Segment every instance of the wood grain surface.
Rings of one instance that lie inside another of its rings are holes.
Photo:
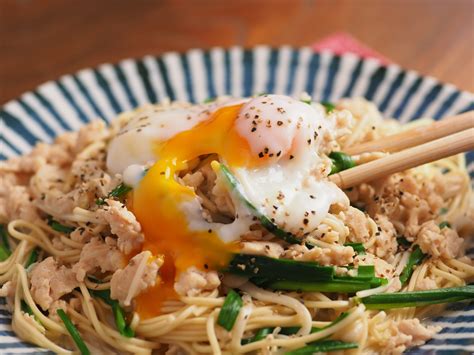
[[[171,50],[183,51],[193,47],[206,48],[218,46],[269,44],[274,45],[290,44],[296,46],[308,45],[321,38],[337,31],[346,31],[403,67],[416,70],[454,84],[465,90],[474,91],[474,0],[302,0],[244,0],[232,1],[214,0],[162,1],[140,0],[0,0],[0,105],[43,82],[80,69],[106,62],[114,62],[127,57],[138,57],[148,54],[158,54]]]

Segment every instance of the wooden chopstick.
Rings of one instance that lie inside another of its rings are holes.
[[[440,138],[474,127],[474,110],[473,110],[435,122],[429,125],[417,127],[400,133],[384,137],[380,139],[344,149],[344,153],[351,155],[355,155],[367,152],[397,152],[412,147]]]
[[[474,128],[470,128],[460,132],[414,147],[407,149],[355,167],[330,176],[329,179],[341,188],[348,188],[367,182],[378,179],[391,174],[402,171],[434,161],[474,149]]]

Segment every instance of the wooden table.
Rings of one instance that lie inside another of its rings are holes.
[[[211,0],[165,1],[133,0],[0,0],[0,104],[45,81],[87,67],[128,57],[138,57],[148,54],[157,54],[171,50],[183,51],[193,47],[269,44],[273,45],[290,44],[296,46],[308,45],[321,38],[337,31],[346,31],[404,67],[414,69],[452,83],[465,90],[474,91],[474,0],[343,0],[339,1],[283,0],[238,0],[233,1]]]

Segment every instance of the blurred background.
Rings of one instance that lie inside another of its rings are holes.
[[[465,90],[474,91],[474,0],[246,0],[232,1],[210,0],[132,0],[0,0],[0,105],[43,82],[77,70],[107,62],[114,62],[127,57],[139,57],[149,54],[159,54],[169,50],[182,51],[192,48],[241,45],[247,47],[259,44],[303,46],[310,45],[334,33],[348,33],[392,62],[454,84]]]

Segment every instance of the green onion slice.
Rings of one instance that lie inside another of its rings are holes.
[[[349,246],[353,248],[355,252],[359,255],[365,255],[366,253],[365,247],[364,247],[363,243],[345,243],[344,246]]]
[[[251,338],[242,339],[241,344],[244,345],[254,342],[259,341],[265,339],[267,335],[271,334],[273,332],[274,328],[268,327],[266,328],[262,328],[257,331],[254,336],[250,337]]]
[[[0,244],[0,261],[4,261],[8,259],[11,254],[5,247],[3,244]]]
[[[339,172],[345,170],[352,168],[356,165],[353,159],[348,155],[342,152],[330,152],[329,157],[332,161],[332,166],[330,174],[334,174]]]
[[[57,309],[57,313],[63,322],[66,328],[70,334],[73,340],[77,346],[82,355],[90,355],[90,352],[88,348],[82,338],[79,332],[70,319],[66,314],[63,309]]]
[[[8,255],[11,255],[11,249],[8,237],[7,225],[0,225],[0,232],[2,243],[5,249],[8,253]]]
[[[325,108],[327,113],[330,113],[335,110],[336,107],[335,104],[331,103],[332,102],[327,102],[323,101],[322,103],[321,101],[321,106],[322,104]]]
[[[238,293],[231,289],[227,295],[222,308],[218,316],[217,323],[221,326],[229,332],[233,327],[240,311],[243,305],[242,299]]]
[[[120,306],[118,301],[111,299],[110,294],[110,290],[88,290],[92,295],[103,300],[107,304],[112,307],[112,309],[117,329],[120,333],[122,335],[129,338],[135,336],[134,330],[127,325],[125,316],[125,312],[121,306]]]
[[[414,266],[417,265],[421,264],[424,259],[426,256],[421,250],[419,246],[415,244],[415,246],[409,257],[408,261],[399,277],[401,283],[403,284],[407,282],[410,278],[414,270]]]
[[[129,186],[123,183],[122,183],[117,186],[110,192],[109,193],[106,198],[100,198],[96,200],[96,204],[99,205],[104,205],[107,198],[119,198],[124,196],[132,190],[132,187]]]
[[[64,225],[56,221],[50,217],[48,219],[48,225],[54,230],[58,232],[68,234],[74,231],[76,227],[72,227]]]
[[[441,229],[446,228],[451,228],[451,227],[450,223],[446,221],[442,221],[439,225],[440,230]]]
[[[428,290],[408,292],[386,293],[378,294],[356,299],[365,305],[369,309],[386,309],[410,307],[419,307],[433,304],[448,303],[466,300],[474,300],[474,284],[461,287],[445,288],[433,290]]]
[[[39,255],[38,250],[37,248],[34,248],[31,252],[25,264],[25,268],[27,269],[30,266],[37,261],[38,255]]]

